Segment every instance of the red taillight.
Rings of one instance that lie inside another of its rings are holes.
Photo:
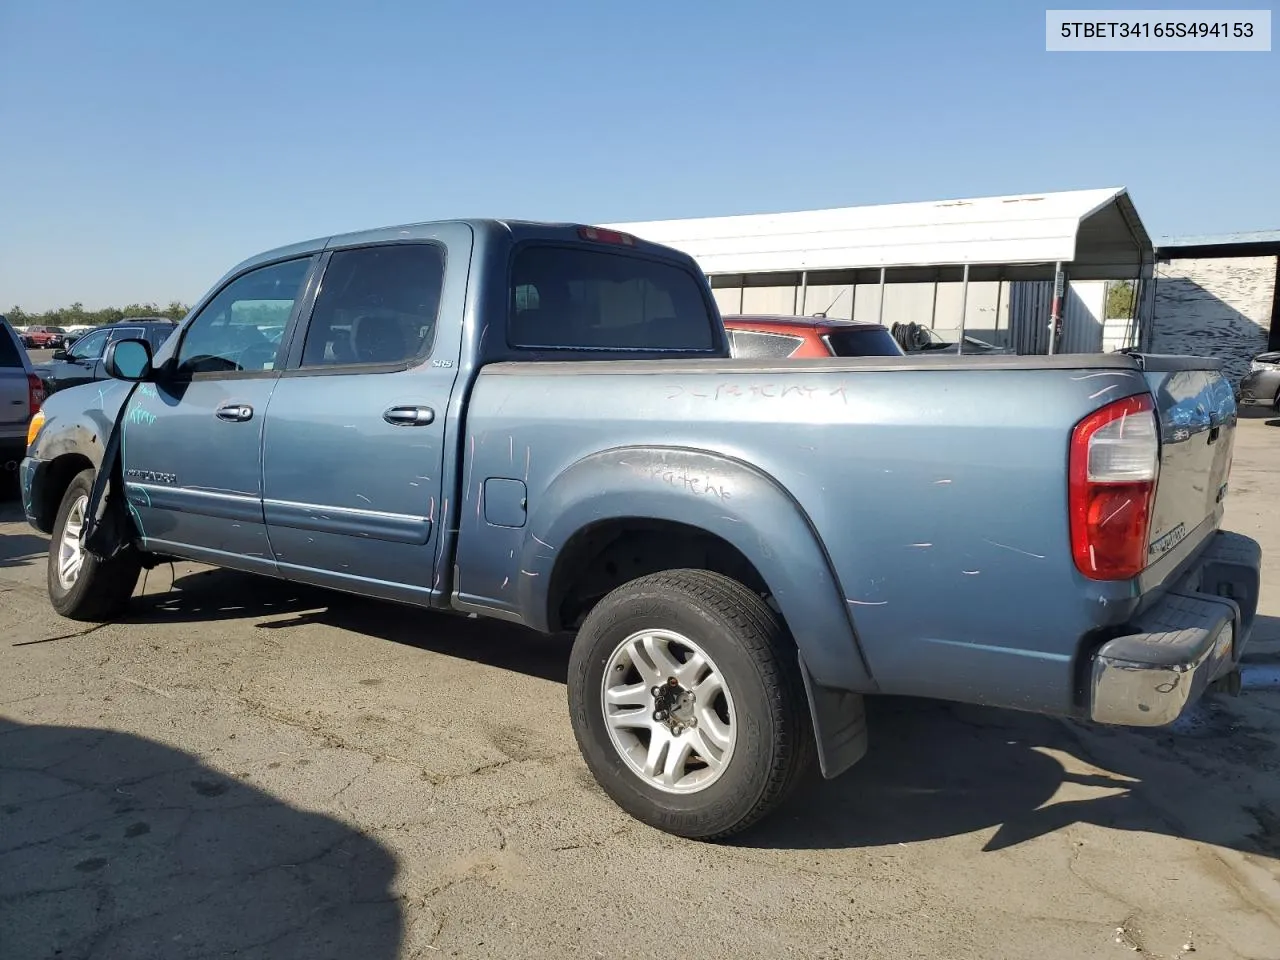
[[[1072,551],[1075,564],[1083,575],[1095,580],[1121,580],[1135,577],[1145,568],[1151,512],[1154,500],[1159,460],[1159,434],[1152,396],[1144,394],[1109,403],[1077,424],[1071,438],[1069,460],[1069,505]]]
[[[589,241],[629,246],[635,246],[636,238],[632,235],[617,231],[594,227],[585,226],[579,228],[578,233],[581,238]]]
[[[34,374],[28,374],[29,404],[29,412],[32,417],[40,410],[46,396],[44,385],[38,376]]]

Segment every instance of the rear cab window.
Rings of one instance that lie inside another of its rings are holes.
[[[840,357],[873,356],[903,356],[904,352],[887,329],[880,327],[865,327],[863,328],[833,329],[826,331],[823,335],[833,355]]]
[[[629,352],[711,352],[720,350],[717,315],[712,311],[698,278],[679,264],[633,253],[549,243],[531,243],[517,247],[510,272],[508,346],[526,350]]]

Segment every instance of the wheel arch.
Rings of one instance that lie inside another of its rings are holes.
[[[527,624],[544,631],[562,630],[561,609],[565,598],[602,553],[581,547],[602,529],[614,535],[639,530],[685,534],[672,540],[673,545],[687,545],[689,536],[717,552],[722,561],[737,566],[753,589],[762,588],[772,597],[799,650],[807,673],[817,685],[860,693],[877,692],[833,567],[806,513],[779,483],[752,465],[716,453],[680,447],[632,446],[612,448],[580,459],[560,473],[541,496],[530,517],[522,550],[518,605]],[[669,562],[645,573],[682,566],[678,549]]]
[[[84,453],[77,450],[62,453],[44,464],[39,476],[38,484],[33,488],[31,501],[32,511],[37,529],[47,534],[52,532],[58,509],[68,488],[77,475],[87,469],[97,469],[98,465]]]

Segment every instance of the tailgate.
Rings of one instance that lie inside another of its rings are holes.
[[[25,424],[30,415],[29,404],[29,384],[23,358],[24,350],[5,320],[0,317],[0,427],[10,427]],[[5,431],[6,435],[13,433],[11,429]]]
[[[1138,356],[1156,404],[1161,436],[1159,473],[1151,520],[1147,564],[1154,564],[1192,536],[1201,541],[1217,528],[1231,464],[1236,422],[1236,407],[1231,383],[1222,375],[1219,361],[1206,358],[1174,356]]]
[[[24,425],[29,418],[29,384],[25,370],[0,367],[0,426]]]

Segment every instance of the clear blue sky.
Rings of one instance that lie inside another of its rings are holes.
[[[711,215],[1125,185],[1153,236],[1280,228],[1280,54],[1049,54],[1044,51],[1044,5],[1028,3],[883,2],[758,2],[431,0],[220,0],[208,3],[3,0],[0,9],[0,308],[194,299],[239,259],[273,246],[338,231],[438,217],[476,215],[607,221]]]

